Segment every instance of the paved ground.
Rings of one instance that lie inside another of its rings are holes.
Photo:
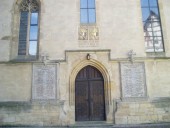
[[[136,125],[130,125],[124,126],[126,125],[113,126],[113,128],[170,128],[170,123],[166,123],[168,124],[150,124]]]
[[[28,126],[30,127],[26,126],[21,126],[23,127],[19,126],[0,126],[0,128],[170,128],[170,123],[164,123],[162,124],[150,124],[134,125],[114,125],[108,124],[110,125],[106,124],[108,125],[104,124],[106,125],[92,125],[86,126],[88,125],[77,126],[79,125],[73,126],[62,126],[64,127],[58,126],[53,127],[33,126]]]

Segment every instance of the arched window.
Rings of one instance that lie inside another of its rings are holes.
[[[38,35],[39,25],[38,26],[39,20],[39,5],[37,1],[35,0],[23,0],[20,5],[20,21],[19,38],[18,51],[18,55],[36,56],[37,54],[38,39]]]

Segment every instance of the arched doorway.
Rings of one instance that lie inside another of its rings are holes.
[[[94,67],[90,66],[86,66],[78,73],[75,82],[75,113],[76,121],[103,121],[106,119],[105,114],[105,106],[104,87],[104,80],[102,74]]]

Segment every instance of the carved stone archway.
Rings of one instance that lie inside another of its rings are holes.
[[[110,79],[107,69],[99,62],[93,59],[89,59],[91,60],[84,60],[79,63],[79,64],[74,67],[70,75],[69,84],[69,100],[70,106],[74,106],[75,104],[75,80],[78,73],[81,69],[89,65],[94,67],[98,69],[101,73],[103,76],[104,82],[105,98],[105,103],[107,107],[110,103],[111,105],[111,88]]]

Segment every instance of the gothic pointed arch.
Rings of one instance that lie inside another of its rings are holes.
[[[21,60],[37,59],[38,54],[39,38],[39,32],[40,24],[39,26],[40,20],[40,9],[41,3],[40,5],[40,0],[16,0],[14,4],[13,11],[13,15],[12,19],[13,23],[12,31],[11,50],[11,59],[14,60]]]
[[[105,113],[105,103],[104,86],[104,82],[103,77],[99,70],[92,66],[88,65],[79,71],[78,75],[76,76],[75,85],[75,120],[78,121],[105,121],[106,117]]]
[[[89,66],[93,66],[94,67],[101,72],[102,76],[103,76],[104,82],[105,103],[106,104],[108,105],[111,104],[111,92],[110,87],[111,89],[110,85],[111,87],[110,83],[110,79],[109,74],[106,68],[99,62],[93,59],[89,59],[91,60],[84,60],[79,63],[79,64],[74,67],[72,71],[70,76],[69,87],[69,96],[70,100],[69,98],[70,104],[71,106],[75,104],[75,83],[76,77],[80,70],[89,65]]]

